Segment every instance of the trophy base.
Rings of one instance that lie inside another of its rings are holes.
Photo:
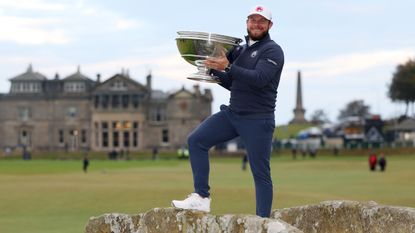
[[[220,83],[220,81],[216,79],[212,76],[206,75],[194,74],[189,77],[186,78],[192,80],[197,81],[211,83]]]

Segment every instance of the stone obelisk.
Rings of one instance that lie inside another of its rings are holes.
[[[296,102],[296,106],[294,110],[293,109],[294,115],[294,120],[293,118],[290,122],[290,124],[303,124],[308,123],[304,117],[305,111],[304,107],[303,109],[302,94],[301,76],[301,72],[299,71],[298,70],[297,79],[297,85]]]

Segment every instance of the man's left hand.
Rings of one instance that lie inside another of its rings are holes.
[[[219,57],[208,57],[205,61],[205,63],[206,67],[217,70],[222,71],[229,65],[229,62],[224,51],[223,50]]]

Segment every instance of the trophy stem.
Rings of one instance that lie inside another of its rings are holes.
[[[205,60],[196,60],[195,63],[198,70],[198,74],[202,74],[209,75],[210,71],[210,69],[205,66],[204,61]]]
[[[204,60],[198,59],[200,60],[195,60],[195,65],[197,66],[198,72],[193,74],[189,77],[187,78],[192,80],[199,81],[213,83],[219,83],[219,82],[216,78],[216,77],[210,75],[210,68],[207,68],[204,63]]]

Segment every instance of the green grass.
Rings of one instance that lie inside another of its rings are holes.
[[[182,198],[192,191],[192,178],[189,163],[185,160],[161,160],[157,161],[145,160],[119,161],[92,160],[89,173],[85,174],[81,171],[81,160],[34,160],[30,161],[12,160],[0,160],[0,232],[15,233],[19,232],[44,233],[57,233],[82,232],[89,217],[111,212],[132,214],[146,211],[155,207],[168,207],[172,199]],[[415,156],[388,156],[388,165],[386,173],[368,171],[366,156],[331,157],[325,156],[314,159],[298,159],[294,161],[288,156],[276,156],[272,158],[272,173],[274,181],[274,209],[315,203],[325,200],[348,200],[367,201],[372,200],[382,204],[415,207]],[[241,160],[237,158],[220,158],[216,157],[211,159],[212,214],[239,213],[255,214],[254,187],[250,171],[241,171]]]

